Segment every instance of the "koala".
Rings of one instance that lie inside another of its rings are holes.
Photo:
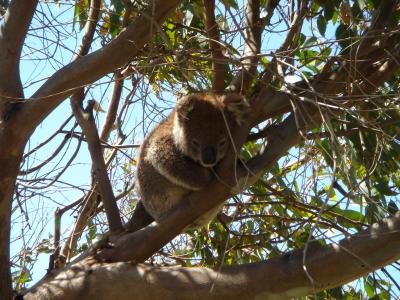
[[[180,98],[175,108],[168,117],[151,132],[141,145],[137,167],[136,188],[142,198],[136,209],[144,209],[156,221],[161,220],[171,209],[182,201],[189,193],[206,188],[214,178],[212,170],[224,157],[230,145],[229,131],[241,124],[247,102],[241,96],[233,93],[216,94],[212,93],[198,93]],[[211,210],[187,227],[186,230],[194,229],[205,225],[214,218],[222,208],[221,205]],[[127,225],[128,231],[132,224],[132,219]]]

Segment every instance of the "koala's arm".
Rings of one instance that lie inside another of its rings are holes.
[[[212,181],[213,177],[211,170],[200,165],[188,157],[184,155],[177,149],[172,140],[172,136],[165,136],[165,135],[152,140],[147,149],[147,153],[145,154],[146,160],[151,162],[154,168],[164,177],[174,184],[193,191],[199,190],[204,188]]]

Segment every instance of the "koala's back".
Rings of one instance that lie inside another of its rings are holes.
[[[170,180],[171,176],[160,170],[159,166],[172,163],[167,160],[173,160],[176,155],[173,151],[178,151],[175,146],[172,139],[172,119],[170,117],[157,126],[145,140],[140,150],[137,172],[137,179],[136,186],[142,198],[141,200],[146,209],[155,220],[159,220],[167,212],[183,197],[190,191],[174,183]],[[180,160],[175,160],[173,164],[181,164],[186,162]]]

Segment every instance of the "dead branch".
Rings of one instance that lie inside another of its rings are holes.
[[[100,188],[92,174],[90,192],[84,199],[85,204],[79,214],[73,228],[62,249],[62,253],[65,257],[70,258],[72,253],[75,249],[77,242],[81,235],[87,223],[87,220],[95,214],[103,209],[103,206],[98,207],[99,203],[98,199],[99,189]],[[107,145],[113,149],[113,150],[108,157],[106,164],[107,167],[117,153],[118,147],[113,145],[108,145],[107,142],[111,133],[111,131],[116,122],[118,109],[121,98],[124,80],[124,78],[119,70],[114,72],[115,81],[112,94],[107,111],[106,117],[100,133],[100,138],[103,143],[102,146]],[[133,11],[129,3],[124,3],[126,10],[122,26],[127,27],[129,20],[128,16]],[[117,144],[122,143],[126,137],[122,133],[122,131],[118,128],[120,138]],[[125,193],[122,193],[116,197],[116,199]],[[128,188],[126,192],[133,188],[132,185],[130,189]],[[134,86],[132,92],[137,88]]]

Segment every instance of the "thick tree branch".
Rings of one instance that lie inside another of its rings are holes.
[[[11,299],[12,295],[12,289],[10,267],[10,238],[11,206],[16,179],[18,172],[19,165],[22,159],[24,143],[20,141],[20,137],[23,133],[18,130],[9,120],[16,112],[20,102],[24,98],[19,71],[19,61],[23,43],[37,4],[36,0],[14,0],[10,4],[2,22],[0,26],[0,134],[0,226],[2,234],[0,236],[0,295],[6,299]]]
[[[17,146],[10,142],[10,134],[7,132],[14,129],[5,127],[4,129],[0,121],[0,144],[5,146],[0,147],[0,227],[1,228],[0,243],[0,294],[8,299],[11,299],[12,285],[10,267],[10,241],[11,219],[11,205],[19,164],[22,159],[23,147],[18,148]]]
[[[268,144],[259,155],[251,159],[243,169],[241,174],[247,181],[247,185],[252,184],[265,173],[272,163],[302,139],[302,132],[306,132],[308,129],[319,126],[323,120],[320,110],[317,109],[318,103],[314,105],[303,104],[301,116],[296,116],[294,112],[279,126],[272,129],[268,139]],[[369,58],[376,63],[372,64],[368,59],[361,64],[360,63],[357,75],[353,80],[359,83],[358,87],[353,90],[359,100],[363,97],[368,98],[368,96],[400,69],[400,65],[396,65],[396,61],[400,58],[400,34],[391,40],[395,43],[392,48],[392,60],[385,60],[386,55],[385,51],[381,51],[380,56],[372,57],[369,53]],[[311,88],[313,93],[321,95],[328,94],[336,94],[343,90],[344,79],[348,76],[346,62],[338,71],[330,76],[330,80],[324,79],[315,81]],[[352,94],[337,98],[339,105],[343,105]],[[367,82],[362,79],[368,78]],[[349,64],[353,63],[350,60]]]
[[[156,30],[156,24],[163,22],[168,15],[180,2],[179,0],[163,1],[161,0],[152,1],[148,8],[116,38],[106,46],[96,51],[76,60],[58,71],[45,82],[33,96],[31,100],[25,103],[19,112],[17,121],[20,121],[21,126],[27,136],[29,136],[39,123],[58,105],[67,97],[73,93],[76,89],[93,82],[108,73],[122,66],[139,53],[144,45],[147,43]],[[153,25],[149,27],[149,21]]]
[[[96,181],[92,174],[90,190],[91,191],[84,199],[84,205],[78,216],[75,224],[69,236],[63,246],[61,253],[65,258],[70,258],[75,250],[77,242],[80,237],[83,230],[87,224],[87,220],[96,213],[98,206],[98,195],[100,194],[99,187],[96,183]],[[112,125],[114,125],[123,86],[123,79],[120,77],[119,72],[115,72],[115,78],[114,87],[105,119],[100,135],[100,139],[103,143],[108,140],[111,131]],[[109,156],[108,154],[108,159],[106,163],[106,167],[109,164],[116,154],[115,148]],[[124,136],[116,143],[122,143],[126,136]]]
[[[212,56],[212,66],[213,72],[212,89],[217,92],[223,91],[225,86],[224,82],[225,76],[225,58],[223,54],[220,39],[219,28],[216,22],[215,17],[215,0],[204,0],[205,10],[205,20],[208,37],[209,45],[211,50]]]
[[[8,111],[12,105],[7,105],[10,103],[15,103],[23,100],[23,92],[19,72],[19,62],[22,49],[25,38],[38,1],[36,0],[13,0],[10,4],[4,17],[3,21],[0,26],[0,60],[1,64],[0,73],[0,117],[8,113]]]
[[[316,243],[311,245],[306,253],[305,267],[303,263],[304,253],[302,249],[259,263],[223,267],[217,271],[206,268],[185,268],[179,267],[163,268],[127,263],[92,265],[84,261],[40,282],[25,295],[25,300],[50,299],[54,300],[75,298],[88,299],[128,299],[133,298],[142,300],[151,299],[206,299],[230,299],[234,300],[257,299],[277,299],[284,300],[308,295],[344,284],[400,259],[400,212],[393,217],[386,219],[351,237],[329,245],[323,246]],[[304,266],[310,274],[312,282],[305,273]]]

